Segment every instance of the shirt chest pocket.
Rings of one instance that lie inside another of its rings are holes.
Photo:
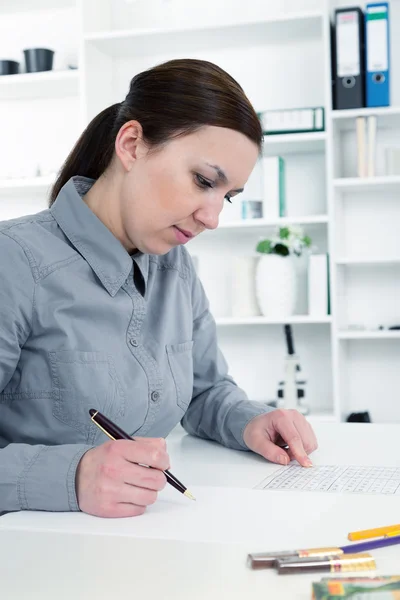
[[[193,341],[190,341],[166,346],[169,367],[172,375],[176,392],[176,400],[177,404],[181,409],[186,410],[192,398],[193,388]]]
[[[93,443],[98,431],[97,427],[90,421],[89,409],[94,408],[104,413],[112,419],[123,416],[125,411],[125,398],[117,376],[112,357],[105,352],[65,350],[65,351],[49,352],[52,381],[53,413],[55,417],[80,434],[79,436],[75,434],[76,440],[82,440],[88,443]]]

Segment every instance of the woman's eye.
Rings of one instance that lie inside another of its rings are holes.
[[[208,180],[203,177],[202,175],[198,174],[196,174],[196,180],[198,185],[202,188],[214,188],[214,184]],[[232,203],[232,197],[229,193],[225,196],[225,200],[230,203]]]
[[[199,185],[204,188],[208,187],[209,188],[213,188],[213,187],[212,183],[199,174],[196,174],[196,178]]]

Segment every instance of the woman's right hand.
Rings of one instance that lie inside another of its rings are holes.
[[[86,513],[101,517],[125,517],[143,514],[147,506],[152,504],[156,501],[158,492],[163,489],[166,483],[166,477],[162,471],[168,469],[170,465],[164,438],[135,438],[135,441],[125,440],[108,441],[101,445],[86,452],[79,462],[75,478],[77,498],[80,510]],[[139,465],[147,465],[153,467],[152,469]]]

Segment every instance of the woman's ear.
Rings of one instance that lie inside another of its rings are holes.
[[[115,152],[124,168],[126,171],[130,171],[135,161],[136,160],[146,155],[148,151],[143,139],[143,132],[142,127],[138,121],[131,120],[124,124],[120,129],[117,135],[115,143]]]

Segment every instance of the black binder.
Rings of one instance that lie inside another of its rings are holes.
[[[347,109],[365,107],[365,39],[364,12],[358,7],[347,7],[335,10],[334,49],[334,67],[335,79],[333,104],[335,109]]]

